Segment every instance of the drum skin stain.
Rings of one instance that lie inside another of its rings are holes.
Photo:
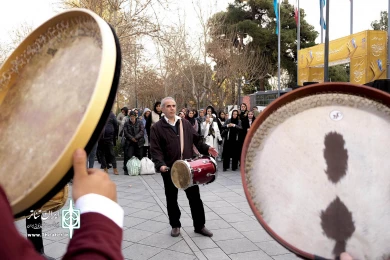
[[[321,211],[321,225],[324,232],[327,237],[336,241],[333,251],[334,255],[338,256],[343,252],[345,252],[347,240],[351,237],[355,230],[355,227],[352,214],[338,196],[328,206],[325,211]],[[337,184],[347,173],[348,167],[348,151],[344,148],[345,142],[343,136],[336,132],[331,132],[327,134],[326,133],[324,142],[325,146],[324,153],[324,157],[326,161],[327,167],[325,171],[329,179],[333,184]]]
[[[325,147],[324,152],[324,157],[326,161],[327,168],[324,172],[328,175],[328,179],[335,184],[342,178],[346,175],[348,168],[348,151],[344,148],[345,142],[342,135],[336,132],[329,132],[325,137],[324,143]]]
[[[346,250],[346,244],[347,240],[351,237],[355,230],[355,227],[351,212],[348,209],[344,203],[336,196],[336,199],[330,203],[326,210],[321,212],[321,225],[324,232],[326,236],[336,241],[335,246],[333,250],[334,255],[338,256],[339,255]]]

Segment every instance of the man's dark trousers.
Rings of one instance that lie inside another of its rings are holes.
[[[181,213],[177,202],[178,196],[178,189],[174,185],[171,179],[170,172],[166,172],[162,174],[164,183],[168,214],[169,218],[170,225],[174,228],[181,227],[180,219]],[[193,219],[193,223],[195,230],[200,230],[204,227],[205,223],[205,214],[204,210],[203,203],[200,197],[199,186],[195,185],[190,187],[185,190],[187,198],[188,198],[191,211],[191,214]]]

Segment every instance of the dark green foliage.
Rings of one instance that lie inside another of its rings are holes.
[[[229,5],[226,12],[222,12],[215,15],[210,19],[212,39],[215,40],[221,35],[225,35],[233,44],[235,35],[250,35],[254,40],[244,48],[249,48],[257,53],[265,53],[269,62],[272,64],[269,75],[275,76],[277,72],[278,35],[275,34],[276,23],[273,5],[273,0],[250,0],[245,4],[240,1],[236,0],[234,4]],[[281,67],[287,70],[290,76],[290,82],[296,82],[296,78],[297,70],[296,66],[297,48],[297,28],[294,17],[294,7],[289,4],[287,0],[283,0],[281,7]],[[313,26],[308,24],[305,19],[305,12],[301,8],[301,48],[307,48],[315,45],[315,40],[318,35]],[[245,86],[244,91],[249,92],[257,87],[252,84],[254,86]],[[265,85],[264,80],[263,83],[258,82],[263,89]]]
[[[388,29],[388,16],[387,11],[381,11],[380,16],[379,22],[378,20],[376,20],[371,23],[371,27],[375,30],[380,30],[387,31]]]

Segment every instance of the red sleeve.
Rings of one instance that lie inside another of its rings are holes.
[[[11,208],[4,190],[0,186],[0,213],[1,211],[0,220],[0,255],[2,260],[28,259],[31,260],[45,260],[42,256],[36,252],[31,242],[22,236],[21,236],[15,226],[14,219]]]
[[[121,246],[123,231],[120,227],[107,217],[97,213],[85,213],[81,214],[80,223],[80,229],[75,230],[72,238],[69,243],[67,252],[64,257],[63,260],[74,259],[87,260],[85,259],[98,260],[109,259],[111,260],[124,259],[122,253]]]

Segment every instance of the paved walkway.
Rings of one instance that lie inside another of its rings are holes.
[[[121,170],[119,176],[113,175],[111,168],[110,176],[117,185],[119,203],[125,211],[123,244],[122,245],[124,259],[144,260],[148,259],[155,260],[191,260],[195,259],[204,260],[223,260],[227,259],[240,260],[259,259],[263,260],[274,259],[280,260],[289,259],[297,259],[297,257],[274,241],[263,229],[255,218],[248,204],[243,191],[240,175],[238,171],[234,172],[230,171],[220,172],[216,181],[209,185],[201,186],[201,197],[204,203],[206,215],[206,227],[215,234],[212,238],[204,237],[193,232],[192,221],[188,201],[183,191],[179,191],[179,203],[182,212],[181,219],[182,227],[180,236],[175,238],[170,236],[171,228],[168,223],[163,182],[160,174],[137,176],[125,176]],[[64,255],[69,238],[65,237],[54,237],[50,236],[44,238],[45,251],[47,255],[60,259]],[[55,219],[44,221],[43,231],[50,235],[59,233],[66,234],[60,226],[60,221]],[[25,235],[25,219],[15,223],[19,231]],[[118,168],[122,169],[122,162],[118,162]],[[99,167],[98,163],[95,167]]]

